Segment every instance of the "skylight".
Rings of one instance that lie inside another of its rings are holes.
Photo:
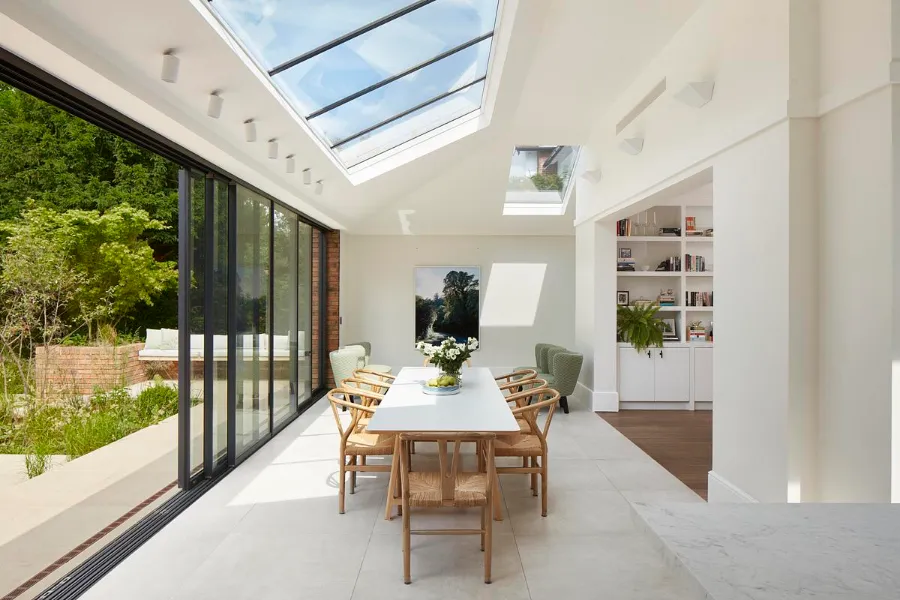
[[[580,150],[579,146],[518,146],[513,150],[503,215],[559,215],[564,214],[571,189],[575,167]]]
[[[315,132],[348,169],[480,109],[482,104],[499,0],[263,0],[210,0],[209,6]]]

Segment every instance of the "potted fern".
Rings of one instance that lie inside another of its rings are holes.
[[[659,305],[644,304],[631,306],[619,306],[617,310],[617,333],[620,340],[631,344],[638,353],[645,351],[651,347],[663,347],[663,334],[665,330],[665,324],[655,316],[660,309]]]

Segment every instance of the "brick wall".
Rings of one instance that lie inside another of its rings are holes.
[[[38,393],[42,396],[53,396],[63,394],[77,394],[84,395],[92,393],[96,388],[107,389],[123,385],[130,385],[147,380],[147,371],[138,358],[138,353],[143,347],[142,343],[117,346],[63,346],[37,347],[35,353],[35,364]]]
[[[327,357],[328,353],[339,348],[340,342],[340,231],[333,231],[325,234],[326,250],[326,355],[326,384],[331,387],[335,387],[330,361]]]

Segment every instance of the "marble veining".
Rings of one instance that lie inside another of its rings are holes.
[[[827,504],[786,504],[774,505],[752,504],[660,504],[633,503],[633,509],[649,530],[659,538],[671,559],[685,567],[702,586],[712,600],[774,600],[812,598],[819,600],[896,600],[900,597],[900,505]]]

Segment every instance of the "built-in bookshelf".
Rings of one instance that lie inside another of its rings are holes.
[[[713,207],[709,205],[690,205],[654,206],[617,222],[617,265],[618,287],[617,301],[620,305],[627,299],[629,305],[643,301],[658,303],[662,294],[664,301],[657,316],[663,319],[674,319],[678,342],[711,342],[713,336],[714,292],[713,288],[714,249]],[[698,324],[692,332],[691,323]]]

